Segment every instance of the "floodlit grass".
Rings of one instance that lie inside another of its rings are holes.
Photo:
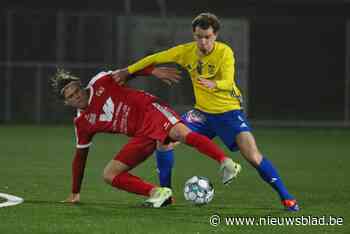
[[[166,208],[150,209],[139,207],[144,198],[114,189],[103,182],[102,173],[104,166],[118,151],[128,138],[114,135],[98,135],[95,139],[89,155],[81,196],[82,204],[72,205],[60,203],[70,193],[71,161],[73,156],[75,139],[73,128],[64,126],[48,127],[22,126],[1,126],[0,187],[0,193],[7,193],[24,198],[24,203],[16,206],[0,208],[0,234],[33,233],[82,233],[86,234],[103,233],[143,233],[285,233],[350,233],[350,192],[348,168],[350,164],[350,130],[332,129],[260,129],[255,132],[260,149],[276,166],[290,191],[298,198],[303,211],[296,213],[290,213],[283,211],[276,193],[259,178],[257,174],[242,158],[238,153],[229,153],[232,157],[242,163],[243,171],[239,178],[228,187],[222,185],[218,176],[218,165],[214,162],[184,145],[177,146],[175,169],[173,175],[174,191],[177,204]],[[225,224],[225,217],[252,217],[261,218],[310,216],[315,217],[330,216],[343,219],[343,225],[314,226],[308,225],[240,225],[230,226]],[[193,175],[202,175],[210,178],[215,188],[214,200],[210,204],[200,207],[193,206],[185,201],[182,194],[184,182]],[[149,181],[157,183],[157,176],[154,156],[132,172]],[[221,224],[216,227],[209,225],[209,217],[215,214],[221,215]]]

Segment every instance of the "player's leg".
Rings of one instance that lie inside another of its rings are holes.
[[[171,187],[171,181],[172,169],[174,165],[174,149],[175,143],[163,144],[159,142],[157,144],[157,149],[155,153],[157,161],[157,166],[159,179],[161,187]],[[181,116],[182,122],[193,131],[201,134],[206,136],[211,139],[215,136],[213,132],[211,132],[206,125],[206,119],[204,115],[199,111],[194,109],[187,112]]]
[[[239,110],[233,111],[227,112],[219,116],[210,117],[209,120],[217,134],[225,144],[231,151],[235,151],[239,150],[243,156],[258,172],[262,179],[274,188],[278,193],[283,203],[296,204],[293,206],[287,206],[292,207],[291,210],[297,210],[298,208],[297,204],[284,185],[277,171],[270,161],[265,158],[259,151],[253,135],[252,135],[250,126],[243,112]]]
[[[155,142],[152,140],[148,140],[136,138],[131,138],[129,141],[107,165],[104,170],[103,176],[105,181],[115,187],[134,193],[146,196],[148,196],[151,190],[157,186],[147,183],[143,181],[139,178],[128,173],[128,171],[136,166],[146,160],[149,155],[151,155],[155,148]]]
[[[174,164],[174,146],[178,143],[174,143],[164,144],[158,141],[157,144],[157,148],[155,152],[156,159],[157,165],[157,170],[159,181],[159,183],[161,187],[165,187],[172,188],[172,171]],[[162,205],[165,206],[175,203],[175,198],[171,197]]]
[[[180,121],[180,118],[177,113],[167,106],[166,104],[152,103],[152,105],[147,113],[144,118],[144,125],[139,132],[142,132],[151,138],[165,143],[169,140],[175,141],[179,141],[195,148],[200,152],[210,157],[220,163],[224,161],[231,162],[225,165],[226,170],[229,177],[223,178],[223,183],[227,183],[234,177],[238,174],[239,170],[236,169],[241,166],[236,167],[237,164],[233,162],[230,158],[226,157],[223,151],[217,146],[208,138],[204,136],[192,131]],[[228,164],[230,167],[226,168]]]
[[[146,200],[147,204],[153,207],[158,207],[162,205],[165,201],[171,197],[172,193],[170,189],[157,187],[157,186],[147,182],[138,177],[131,174],[128,171],[136,166],[141,163],[151,155],[155,149],[156,145],[154,140],[149,139],[145,138],[132,138],[122,149],[116,156],[114,159],[109,162],[105,168],[104,173],[104,180],[108,183],[117,188],[125,191],[150,197]]]
[[[157,169],[160,185],[160,186],[164,187],[168,187],[171,188],[171,183],[172,169],[174,165],[174,148],[173,143],[165,144],[160,143],[162,142],[157,142],[157,148],[155,152],[156,159],[157,165]]]
[[[224,184],[228,184],[234,178],[237,176],[241,169],[240,165],[232,161],[232,159],[226,156],[223,150],[222,150],[214,143],[207,137],[192,131],[187,126],[180,122],[174,126],[172,128],[169,133],[169,137],[174,140],[179,141],[193,147],[203,154],[204,154],[217,161],[221,166],[222,176],[222,180]]]
[[[299,210],[298,204],[292,195],[288,191],[283,182],[278,172],[272,163],[265,157],[260,153],[258,149],[253,135],[249,132],[242,132],[236,136],[236,141],[241,153],[247,160],[251,165],[255,167],[262,179],[267,183],[274,189],[276,190],[283,204],[287,209],[291,211],[295,211]]]
[[[104,173],[104,178],[105,182],[117,188],[128,192],[137,194],[145,196],[149,196],[151,190],[155,188],[156,186],[152,184],[148,183],[144,181],[140,178],[129,173],[128,172],[130,168],[129,166],[118,160],[113,159],[109,162],[105,168]]]

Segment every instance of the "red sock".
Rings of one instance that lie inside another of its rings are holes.
[[[155,185],[148,183],[144,182],[142,179],[127,172],[124,172],[120,174],[116,176],[115,176],[112,182],[112,186],[122,190],[128,191],[128,192],[146,196],[149,196],[152,189],[156,187]]]
[[[195,132],[190,132],[186,137],[185,141],[187,145],[193,146],[195,148],[200,152],[206,155],[219,162],[220,163],[227,157],[223,151],[217,146],[208,138]]]

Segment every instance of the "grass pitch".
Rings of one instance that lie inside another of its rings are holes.
[[[288,188],[299,200],[302,210],[296,214],[283,211],[275,192],[260,179],[256,172],[242,158],[238,153],[228,153],[236,160],[242,163],[243,170],[239,178],[228,187],[221,184],[217,164],[186,146],[181,145],[176,148],[176,161],[173,176],[173,182],[176,204],[167,208],[151,209],[139,207],[145,198],[117,190],[103,183],[102,174],[104,166],[116,153],[127,140],[127,138],[114,135],[100,135],[95,138],[88,160],[81,195],[82,204],[72,205],[59,203],[70,193],[71,161],[74,151],[74,131],[72,127],[0,126],[1,137],[0,146],[1,150],[0,165],[0,193],[6,193],[24,198],[24,203],[16,206],[0,208],[0,234],[33,233],[82,233],[86,234],[109,233],[163,233],[305,233],[350,233],[350,192],[348,168],[350,164],[350,130],[334,129],[258,129],[255,133],[260,150],[275,164]],[[335,217],[342,220],[342,225],[257,225],[225,225],[225,217],[238,217],[268,218],[281,217]],[[206,206],[196,207],[185,201],[182,193],[184,182],[193,175],[202,175],[210,178],[215,188],[214,200]],[[154,183],[158,182],[154,156],[150,158],[132,172]],[[210,225],[209,218],[215,214],[221,215],[221,223],[215,227]],[[0,202],[5,202],[1,197]]]

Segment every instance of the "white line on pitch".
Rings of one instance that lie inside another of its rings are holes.
[[[7,201],[2,203],[0,203],[0,207],[12,206],[17,205],[23,202],[24,201],[23,198],[17,197],[9,194],[1,193],[0,192],[0,197],[5,198],[3,199],[7,199]]]

